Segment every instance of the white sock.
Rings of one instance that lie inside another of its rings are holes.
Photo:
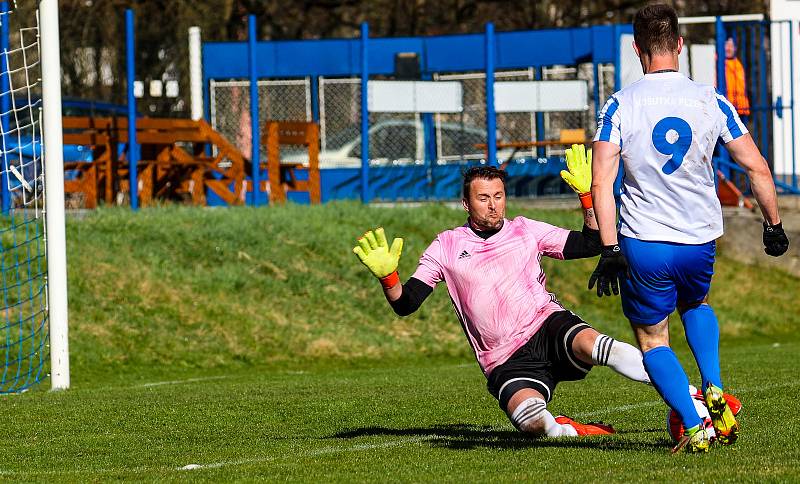
[[[558,424],[553,416],[546,408],[546,402],[542,399],[533,397],[525,400],[519,404],[510,417],[512,422],[519,430],[524,431],[523,429],[536,422],[542,421],[546,436],[551,437],[574,436],[578,435],[576,429],[569,425]]]
[[[642,359],[642,353],[630,344],[618,341],[604,334],[600,334],[595,341],[592,353],[593,365],[608,366],[618,373],[634,381],[650,384],[650,379],[644,367]]]
[[[548,437],[571,437],[578,436],[577,430],[573,426],[566,424],[558,424],[555,419],[547,410],[545,418],[545,432]]]

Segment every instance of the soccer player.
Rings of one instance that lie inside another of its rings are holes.
[[[554,437],[614,433],[613,427],[600,424],[582,424],[564,416],[554,417],[547,408],[559,381],[582,380],[593,365],[604,365],[633,380],[648,383],[639,350],[633,346],[599,333],[576,315],[565,309],[546,288],[546,279],[539,262],[542,256],[558,259],[574,259],[596,256],[599,252],[599,238],[589,195],[591,168],[582,145],[568,151],[570,173],[565,172],[565,179],[582,193],[585,223],[582,231],[572,231],[520,216],[510,220],[505,218],[506,196],[505,182],[506,172],[492,167],[473,167],[464,174],[462,205],[469,216],[464,226],[441,232],[420,257],[418,268],[405,284],[400,283],[397,268],[403,241],[397,237],[389,248],[383,228],[367,232],[353,250],[382,285],[386,299],[397,314],[403,316],[413,313],[432,292],[438,283],[445,282],[457,316],[478,363],[488,380],[487,387],[516,428],[523,432]]]
[[[639,9],[634,18],[634,46],[646,76],[611,96],[600,113],[593,145],[594,160],[591,190],[603,246],[598,264],[589,281],[590,290],[596,282],[598,296],[621,293],[623,312],[629,320],[644,356],[644,365],[654,385],[668,405],[680,415],[687,432],[674,450],[708,451],[711,437],[686,392],[688,379],[669,343],[668,316],[677,308],[683,322],[686,338],[700,371],[704,395],[719,443],[732,444],[737,439],[738,424],[723,396],[719,360],[719,329],[715,313],[707,303],[715,255],[715,240],[723,234],[722,212],[716,192],[711,157],[718,138],[736,161],[745,169],[764,218],[763,239],[766,254],[779,257],[789,246],[779,218],[775,190],[770,170],[730,102],[709,86],[693,82],[678,71],[678,56],[683,46],[674,9],[660,3]],[[624,169],[618,237],[613,186],[621,157]]]

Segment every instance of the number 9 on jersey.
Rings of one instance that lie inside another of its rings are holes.
[[[679,168],[683,161],[691,146],[692,140],[692,131],[690,125],[683,119],[676,117],[665,117],[656,124],[653,130],[652,137],[653,145],[659,152],[665,155],[671,155],[671,157],[662,168],[662,172],[668,175],[672,174]]]

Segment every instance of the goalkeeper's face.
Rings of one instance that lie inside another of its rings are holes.
[[[470,181],[469,197],[462,200],[464,208],[468,213],[471,221],[474,227],[480,230],[491,230],[501,228],[505,214],[506,202],[506,195],[503,181],[500,179],[487,179],[477,178]]]

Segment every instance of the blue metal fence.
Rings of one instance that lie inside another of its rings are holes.
[[[554,66],[568,66],[587,79],[592,103],[586,114],[590,126],[609,91],[603,73],[611,72],[604,66],[620,64],[620,35],[632,33],[631,25],[613,25],[532,31],[496,32],[490,22],[482,34],[400,38],[370,38],[368,24],[363,24],[359,38],[288,41],[255,41],[252,22],[249,42],[205,42],[203,48],[206,117],[211,118],[211,83],[218,80],[250,79],[250,108],[253,134],[258,132],[258,97],[253,80],[306,79],[310,94],[310,119],[321,121],[324,136],[333,137],[355,127],[354,138],[358,145],[346,156],[361,163],[322,170],[322,199],[359,198],[364,201],[458,198],[458,174],[470,164],[504,162],[509,153],[496,150],[495,133],[504,127],[493,110],[494,78],[510,70],[530,70],[533,79],[543,79],[543,71]],[[392,122],[368,112],[367,80],[390,79],[395,75],[395,56],[400,53],[415,53],[419,60],[422,80],[476,74],[482,76],[484,86],[479,117],[465,111],[457,122],[463,131],[483,138],[488,155],[479,158],[462,156],[459,162],[441,160],[443,131],[440,117],[424,114]],[[780,140],[775,128],[776,120],[794,120],[793,84],[781,85],[777,96],[776,78],[772,70],[776,46],[775,29],[784,23],[767,21],[725,22],[719,17],[712,27],[717,53],[718,89],[725,92],[725,42],[730,35],[735,39],[748,82],[750,113],[745,119],[757,145],[769,161],[792,160],[779,166],[783,172],[776,178],[777,187],[784,192],[798,193],[793,139]],[[564,190],[555,183],[564,160],[540,147],[513,157],[508,169],[519,177],[509,194],[532,196]],[[379,128],[390,123],[400,126],[415,126],[425,144],[417,158],[394,166],[378,166],[373,156],[376,149],[371,140]],[[333,102],[325,94],[336,82],[347,92],[344,102],[350,118],[338,124],[325,123]],[[537,141],[554,136],[544,130],[552,116],[540,112],[529,114],[530,137]],[[720,150],[714,161],[724,174],[747,191],[746,179],[733,168],[725,150]],[[614,68],[615,89],[620,87],[620,68]],[[791,60],[793,47],[790,35],[786,46]],[[252,173],[252,178],[267,177],[265,172]],[[794,126],[790,127],[788,136],[794,137]],[[254,148],[251,156],[258,157],[258,150]],[[253,204],[264,199],[252,197]]]
[[[736,62],[726,58],[725,42],[730,39],[735,46],[735,58],[741,63],[744,73],[744,94],[747,101],[740,107],[735,100],[731,100],[745,123],[761,153],[768,161],[775,174],[775,183],[780,193],[800,194],[796,168],[795,110],[793,78],[779,75],[783,59],[788,59],[788,65],[784,67],[791,73],[794,68],[793,35],[783,35],[792,29],[792,21],[758,21],[724,22],[719,17],[715,24],[715,34],[717,54],[717,85],[720,92],[726,95],[728,86],[726,62]],[[720,149],[715,159],[716,165],[726,178],[732,181],[745,193],[749,193],[749,185],[745,174],[730,158],[726,150]],[[788,126],[784,129],[780,126],[787,121]]]
[[[355,122],[360,149],[353,149],[348,159],[360,158],[358,167],[322,169],[322,199],[359,198],[363,201],[458,198],[460,172],[472,163],[503,163],[513,156],[508,169],[519,176],[512,193],[521,196],[567,191],[554,181],[564,166],[562,158],[541,148],[532,156],[523,152],[512,155],[496,148],[494,135],[505,128],[497,122],[493,101],[495,72],[499,77],[509,70],[530,70],[541,80],[543,69],[554,65],[575,67],[575,75],[583,75],[576,66],[587,65],[590,106],[573,127],[585,128],[587,118],[592,125],[602,81],[597,65],[612,63],[616,57],[615,32],[630,31],[630,26],[607,26],[496,33],[490,23],[483,34],[476,34],[407,38],[370,38],[368,26],[363,23],[360,38],[298,41],[256,42],[205,42],[203,48],[206,112],[213,125],[210,86],[216,81],[251,78],[254,71],[258,79],[309,79],[313,119],[322,121],[323,136],[334,127],[325,125],[324,89],[322,80],[353,79],[349,101],[357,115]],[[422,79],[434,79],[442,75],[477,74],[483,78],[484,88],[478,114],[468,113],[452,125],[460,126],[461,150],[471,148],[470,156],[461,156],[459,161],[441,159],[446,131],[458,131],[430,113],[394,121],[367,112],[367,80],[372,79],[391,79],[395,74],[395,55],[409,52],[418,55]],[[388,125],[419,127],[423,146],[417,159],[406,159],[396,166],[391,162],[376,162],[374,155],[377,148],[369,141]],[[554,119],[543,113],[530,113],[530,129],[517,141],[544,140],[547,135],[544,127]],[[477,143],[486,143],[488,155],[475,156]],[[251,112],[259,97],[251,88]],[[346,122],[336,126],[340,133],[346,132]],[[354,180],[351,176],[355,171],[359,176]],[[547,46],[534,49],[530,46]]]

